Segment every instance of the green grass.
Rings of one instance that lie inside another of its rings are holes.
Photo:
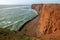
[[[32,37],[26,36],[28,35],[23,35],[19,32],[11,31],[8,29],[1,29],[0,27],[0,40],[41,40],[38,38]]]

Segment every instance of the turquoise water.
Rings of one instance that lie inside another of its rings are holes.
[[[11,30],[15,30],[16,31],[20,29],[24,23],[32,19],[38,15],[37,12],[31,9],[22,9],[19,7],[12,7],[10,8],[9,6],[8,8],[4,8],[0,9],[0,28],[6,28]]]

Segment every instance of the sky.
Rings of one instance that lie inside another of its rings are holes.
[[[60,0],[0,0],[0,5],[22,5],[27,4],[25,5],[37,4],[41,4],[44,3],[42,4],[53,3],[58,3],[56,4],[60,3]]]

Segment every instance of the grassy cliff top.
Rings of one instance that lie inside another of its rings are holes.
[[[11,31],[8,29],[1,29],[0,27],[0,40],[41,40],[39,38],[31,37],[24,35],[23,35],[19,32]]]

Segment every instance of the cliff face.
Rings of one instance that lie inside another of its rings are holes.
[[[40,12],[42,12],[43,4],[34,4],[30,7],[33,9],[37,11],[39,15],[38,18],[40,18],[36,21],[39,21],[37,22],[36,33],[36,37],[40,37],[41,35],[39,28],[40,28],[40,19],[42,13]]]
[[[33,4],[31,8],[35,10],[39,13],[39,16],[29,23],[28,23],[28,25],[25,25],[25,28],[23,28],[25,31],[23,31],[23,33],[25,32],[26,35],[30,35],[31,36],[41,37],[43,40],[45,40],[44,38],[56,38],[54,40],[56,39],[56,40],[60,40],[60,4],[43,4],[43,5],[42,4]],[[27,30],[25,30],[26,28]],[[26,31],[26,32],[25,31]]]
[[[55,5],[51,4],[53,5],[43,5],[42,12],[41,12],[40,25],[40,32],[43,34],[49,34],[54,32],[58,30],[60,30],[60,5]]]
[[[39,20],[40,24],[41,25],[37,26],[37,36],[43,35],[47,38],[48,37],[55,37],[60,36],[59,32],[60,34],[59,30],[60,32],[60,4],[44,4],[41,11],[38,10],[39,8],[40,10],[39,5],[34,7],[35,6],[31,7],[36,10],[37,10],[38,13],[40,12],[40,19]],[[57,36],[57,34],[58,34],[58,35]]]

